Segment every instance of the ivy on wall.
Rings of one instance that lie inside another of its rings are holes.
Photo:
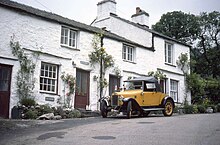
[[[14,37],[12,37],[10,42],[10,46],[12,50],[12,54],[16,57],[17,57],[20,65],[20,67],[17,73],[17,77],[16,75],[17,80],[16,85],[17,89],[17,93],[20,103],[25,99],[29,98],[33,98],[32,93],[33,90],[35,86],[35,82],[34,73],[36,65],[36,64],[37,63],[33,62],[34,58],[37,60],[39,56],[40,52],[34,52],[29,54],[25,53],[24,48],[22,48],[18,41],[14,42]]]

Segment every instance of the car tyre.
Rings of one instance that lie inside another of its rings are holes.
[[[171,116],[173,113],[174,105],[172,101],[171,100],[167,100],[164,106],[164,108],[163,112],[164,116]]]
[[[107,109],[107,105],[105,101],[102,101],[101,104],[101,114],[103,118],[106,118],[107,116],[108,110]]]
[[[127,119],[130,119],[132,114],[132,102],[130,100],[127,105]]]

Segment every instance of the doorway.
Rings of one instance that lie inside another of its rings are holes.
[[[9,118],[9,108],[10,98],[10,94],[11,78],[12,66],[0,64],[0,117],[7,118]]]
[[[84,70],[78,69],[76,71],[76,89],[75,98],[75,102],[74,104],[75,108],[82,108],[86,109],[86,105],[89,105],[89,92],[90,86],[89,88],[90,84],[90,72]]]

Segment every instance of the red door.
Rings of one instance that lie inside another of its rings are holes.
[[[76,72],[76,86],[75,103],[75,108],[84,108],[85,110],[87,104],[88,106],[89,104],[89,93],[90,77],[90,72],[79,69],[77,69]]]
[[[10,92],[11,76],[12,66],[4,65],[0,64],[0,117],[7,118],[9,118],[9,108],[10,96]]]

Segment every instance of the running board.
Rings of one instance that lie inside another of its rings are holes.
[[[145,111],[155,111],[164,110],[164,108],[150,108],[146,109],[142,109]]]

